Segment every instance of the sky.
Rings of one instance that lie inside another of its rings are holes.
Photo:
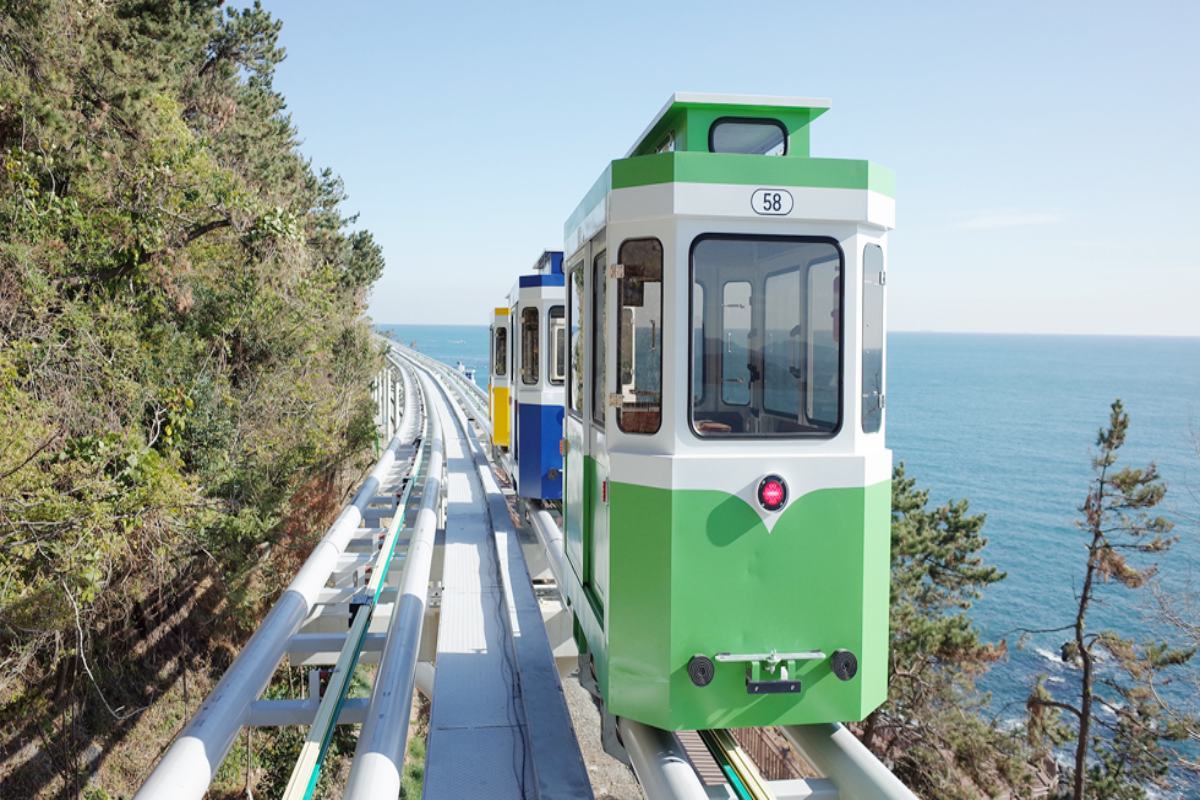
[[[308,157],[342,176],[358,226],[371,230],[384,249],[387,269],[370,297],[370,314],[377,323],[479,324],[544,249],[561,249],[563,222],[610,159],[619,158],[674,91],[828,97],[833,107],[811,127],[813,156],[870,159],[897,173],[897,226],[888,245],[889,328],[896,330],[1115,334],[1200,336],[1200,124],[1200,2],[802,2],[593,2],[501,3],[268,0],[263,4],[285,23],[280,39],[288,54],[276,75]]]

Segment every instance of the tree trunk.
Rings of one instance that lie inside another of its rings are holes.
[[[1086,769],[1086,761],[1090,731],[1092,696],[1093,667],[1091,655],[1085,644],[1084,638],[1086,617],[1092,589],[1097,555],[1097,550],[1102,534],[1098,531],[1093,531],[1093,540],[1089,548],[1089,556],[1084,585],[1080,595],[1079,609],[1075,622],[1075,639],[1082,667],[1082,671],[1078,738],[1075,751],[1075,760],[1073,780],[1073,800],[1084,800]]]

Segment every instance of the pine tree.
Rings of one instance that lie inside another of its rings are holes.
[[[975,689],[975,682],[1005,651],[1005,644],[983,642],[968,612],[983,590],[1006,576],[982,560],[984,515],[970,513],[967,501],[955,501],[930,509],[928,490],[920,490],[901,464],[893,474],[889,691],[887,702],[866,719],[860,729],[864,742],[894,768],[895,773],[919,795],[947,799],[1020,794],[1033,778],[1019,736],[996,728],[984,715],[985,697]]]
[[[1162,642],[1139,643],[1097,626],[1090,616],[1103,584],[1111,582],[1129,591],[1142,588],[1158,569],[1148,557],[1166,552],[1176,540],[1170,534],[1172,522],[1153,513],[1167,491],[1154,464],[1143,468],[1117,467],[1119,451],[1125,442],[1130,420],[1119,399],[1112,404],[1108,427],[1099,431],[1092,465],[1095,474],[1082,506],[1079,526],[1086,538],[1086,559],[1082,584],[1078,589],[1073,622],[1059,629],[1073,634],[1062,646],[1063,659],[1079,668],[1070,694],[1051,692],[1043,676],[1036,681],[1027,702],[1031,741],[1044,747],[1074,742],[1070,797],[1074,800],[1133,800],[1146,797],[1147,785],[1164,785],[1175,754],[1165,744],[1183,738],[1185,731],[1170,718],[1154,687],[1165,673],[1188,662],[1196,650],[1173,648]]]

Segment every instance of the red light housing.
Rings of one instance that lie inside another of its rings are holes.
[[[776,475],[768,475],[761,480],[757,492],[757,498],[761,506],[765,509],[772,512],[780,510],[786,503],[788,494],[787,485],[781,477]]]

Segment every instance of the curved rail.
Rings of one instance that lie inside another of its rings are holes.
[[[421,382],[432,432],[431,454],[421,506],[406,561],[397,604],[391,617],[383,655],[375,681],[365,721],[359,737],[345,795],[348,800],[399,796],[421,635],[427,601],[439,506],[441,502],[445,451],[441,405],[427,378],[422,375]]]
[[[135,796],[135,800],[201,800],[242,726],[249,721],[251,708],[269,682],[291,640],[314,609],[327,582],[336,570],[368,511],[396,467],[399,450],[413,442],[399,435],[392,439],[351,502],[340,513],[213,690],[164,755]],[[404,419],[404,437],[415,437],[416,420]],[[413,409],[414,393],[406,391],[405,408]]]

